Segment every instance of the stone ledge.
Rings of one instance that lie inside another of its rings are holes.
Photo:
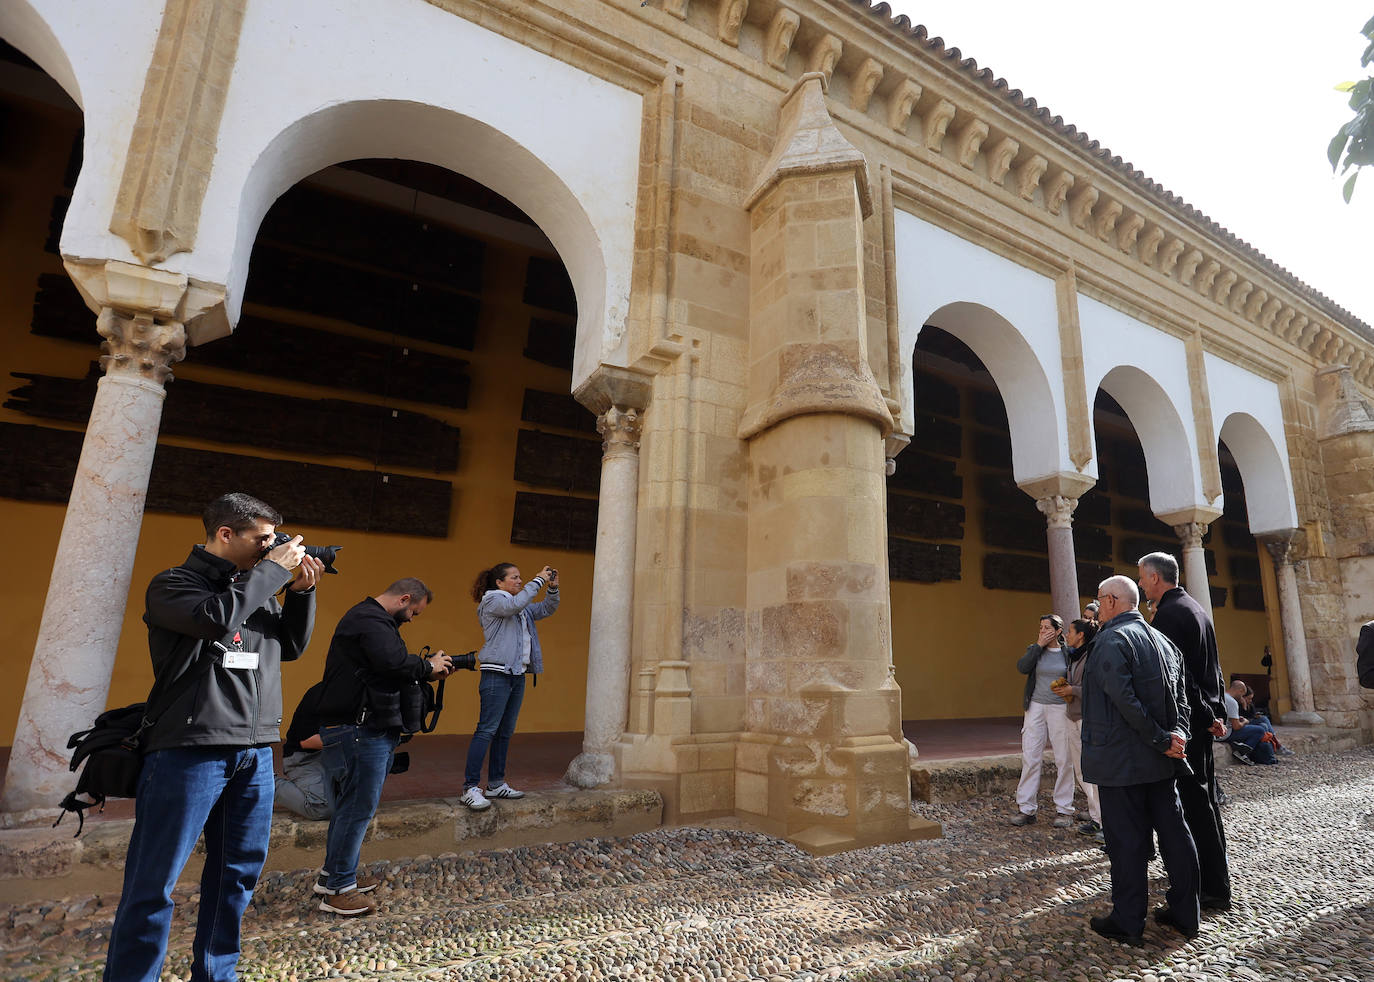
[[[364,861],[569,841],[596,836],[625,836],[661,826],[664,805],[657,791],[641,790],[586,790],[532,793],[520,800],[501,800],[484,812],[471,812],[455,798],[383,803],[370,829],[363,850]],[[89,821],[81,837],[73,838],[70,824],[52,828],[0,829],[0,903],[86,892],[119,891],[132,820]],[[302,820],[281,811],[273,816],[270,851],[265,871],[318,867],[323,855],[327,822]],[[182,876],[182,882],[197,882],[201,865],[193,856]],[[202,843],[197,843],[196,855],[203,855]]]

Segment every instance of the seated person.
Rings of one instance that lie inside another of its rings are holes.
[[[1244,764],[1275,764],[1277,754],[1292,755],[1293,751],[1280,744],[1267,717],[1257,714],[1250,718],[1245,711],[1253,705],[1253,693],[1245,682],[1238,680],[1232,682],[1223,696],[1227,711],[1225,734],[1219,739],[1231,745],[1233,759]]]
[[[333,813],[333,797],[321,756],[323,745],[319,735],[319,720],[314,710],[317,700],[318,684],[307,691],[294,714],[283,745],[283,776],[276,777],[275,804],[309,820],[329,819]]]

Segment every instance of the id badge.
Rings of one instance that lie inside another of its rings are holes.
[[[247,651],[229,651],[224,653],[222,662],[224,669],[255,670],[259,667],[259,653]]]

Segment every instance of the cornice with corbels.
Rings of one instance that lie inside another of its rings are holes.
[[[1174,290],[1301,349],[1320,363],[1349,365],[1357,382],[1374,388],[1374,339],[1332,318],[1287,284],[1203,229],[1197,213],[1181,203],[1178,215],[1131,186],[1115,168],[1083,157],[1083,149],[1067,138],[1060,140],[974,86],[974,81],[948,53],[925,56],[922,47],[907,47],[816,0],[750,4],[745,0],[658,0],[663,10],[690,26],[709,22],[720,42],[744,53],[740,31],[752,26],[761,39],[750,46],[764,64],[795,79],[808,70],[826,74],[832,101],[844,93],[843,108],[869,121],[871,129],[919,160],[925,153],[949,160],[972,181],[984,181],[1069,236],[1108,246],[1118,263],[1137,264],[1141,273],[1171,284]],[[715,10],[707,20],[688,16],[690,6]]]

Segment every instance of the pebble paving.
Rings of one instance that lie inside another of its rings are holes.
[[[1104,855],[1088,838],[1041,823],[1020,830],[1006,824],[1015,808],[1008,798],[986,796],[957,804],[912,806],[915,814],[944,823],[945,839],[872,848],[816,859],[779,840],[737,829],[678,828],[631,837],[371,864],[366,871],[381,878],[376,916],[347,920],[317,911],[307,870],[266,874],[247,916],[240,976],[243,980],[371,979],[556,980],[566,982],[624,979],[793,981],[918,979],[939,982],[1022,980],[1201,982],[1205,980],[1367,982],[1374,978],[1374,747],[1291,758],[1274,767],[1233,768],[1225,775],[1227,831],[1237,898],[1232,912],[1206,917],[1201,935],[1191,942],[1150,922],[1143,948],[1123,948],[1088,931],[1088,917],[1107,910],[1108,871]],[[100,895],[0,908],[0,974],[15,980],[98,979],[116,897]],[[180,892],[165,980],[185,980],[198,897]],[[1155,862],[1152,903],[1162,899],[1162,868]]]

